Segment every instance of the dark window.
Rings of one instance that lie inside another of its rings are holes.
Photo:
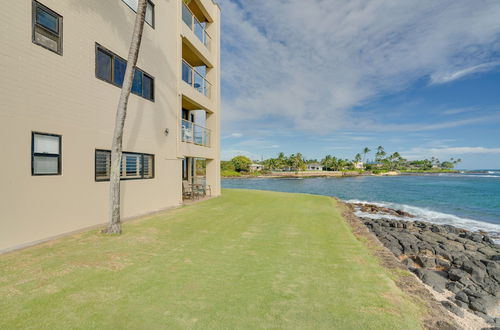
[[[52,14],[41,6],[37,6],[36,9],[36,23],[52,31],[53,33],[58,34],[59,32],[59,22],[58,17]]]
[[[122,160],[120,168],[121,175],[120,176],[122,180],[133,179],[147,179],[154,178],[154,155],[148,154],[124,152],[122,155]],[[110,179],[111,156],[111,152],[108,150],[96,150],[95,157],[95,181],[106,181]]]
[[[183,180],[187,180],[189,179],[188,174],[188,159],[186,158],[184,158],[182,162],[182,176]]]
[[[137,154],[124,154],[126,169],[125,175],[128,177],[140,177],[141,173],[140,174],[141,171],[140,164],[142,156]]]
[[[155,18],[155,9],[154,5],[152,1],[148,1],[146,11],[145,18],[145,22],[154,28]],[[125,3],[135,12],[137,12],[138,4],[138,0],[121,0]]]
[[[153,85],[153,79],[149,76],[145,74],[144,73],[143,82],[143,97],[150,100],[154,100]]]
[[[32,21],[32,41],[36,44],[48,49],[62,56],[62,17],[53,11],[39,3],[33,0],[32,5]]]
[[[112,81],[112,55],[111,55],[105,51],[99,48],[97,50],[96,69],[96,73],[97,77],[107,81],[110,82]]]
[[[134,72],[133,82],[132,89],[131,91],[134,93],[142,96],[143,89],[142,88],[142,82],[143,76],[141,71],[136,68]]]
[[[95,157],[95,174],[96,180],[109,180],[110,166],[110,159],[111,153],[107,151],[100,151],[96,150]]]
[[[122,86],[124,78],[127,62],[117,57],[115,57],[114,62],[114,83],[119,86]]]
[[[61,175],[61,135],[56,135],[32,132],[32,175]]]
[[[96,43],[96,77],[111,83],[118,87],[122,88],[127,63],[125,60]],[[138,68],[135,68],[131,92],[154,102],[154,78]]]

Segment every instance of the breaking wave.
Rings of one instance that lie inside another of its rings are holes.
[[[432,223],[443,225],[451,225],[471,231],[481,231],[489,233],[497,237],[500,235],[500,225],[485,222],[467,218],[463,218],[450,214],[434,211],[424,208],[402,204],[387,202],[372,202],[357,200],[347,200],[346,203],[357,204],[370,204],[382,207],[403,211],[412,214],[416,218],[399,217],[391,215],[364,213],[366,212],[356,211],[355,214],[360,217],[364,217],[374,219],[378,219],[383,218],[396,220],[419,221],[426,221]]]

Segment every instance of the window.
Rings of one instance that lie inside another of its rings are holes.
[[[149,24],[153,29],[154,27],[154,6],[153,2],[149,1],[148,0],[145,17],[145,22]],[[135,12],[137,12],[138,4],[138,0],[121,0],[125,3]]]
[[[154,98],[154,87],[153,89],[154,83],[153,78],[149,76],[146,74],[144,74],[143,79],[143,96],[147,99],[153,100]]]
[[[143,76],[141,71],[136,68],[134,72],[132,89],[131,91],[136,94],[142,94],[142,84]]]
[[[97,63],[96,68],[96,75],[100,78],[109,82],[111,82],[112,76],[112,62],[113,60],[112,55],[101,49],[98,49],[96,62]]]
[[[127,63],[126,62],[126,61],[119,58],[115,58],[114,61],[114,83],[119,86],[122,86],[124,78]]]
[[[58,135],[38,133],[32,132],[32,175],[61,175],[61,136]]]
[[[97,44],[96,47],[96,77],[121,88],[123,84],[127,62],[125,60],[101,46]],[[148,74],[136,67],[134,72],[133,83],[131,90],[131,92],[144,98],[154,102],[154,78]]]
[[[32,1],[32,42],[58,54],[62,56],[62,17],[53,11],[46,7],[36,1]]]
[[[123,152],[121,166],[120,170],[121,174],[120,176],[122,180],[133,179],[149,179],[154,178],[154,155],[148,154],[125,152]],[[96,150],[95,157],[95,181],[107,181],[110,179],[111,153],[109,150]]]

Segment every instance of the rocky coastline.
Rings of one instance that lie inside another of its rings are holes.
[[[412,272],[423,282],[439,293],[443,293],[448,298],[441,301],[442,306],[459,317],[464,317],[464,312],[470,312],[484,319],[493,328],[500,328],[500,246],[495,244],[494,240],[485,233],[473,232],[447,225],[439,225],[421,221],[411,221],[414,216],[406,212],[369,204],[347,204],[366,226],[379,240],[390,251]],[[396,220],[395,217],[403,217],[409,220]],[[376,215],[371,217],[367,215]]]

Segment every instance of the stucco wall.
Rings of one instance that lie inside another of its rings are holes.
[[[63,17],[63,57],[32,43],[32,17],[31,0],[6,2],[6,10],[0,12],[0,142],[1,150],[0,173],[0,250],[9,248],[106,222],[108,213],[108,182],[94,182],[94,165],[95,149],[110,149],[115,113],[120,89],[95,77],[95,46],[96,42],[126,59],[135,16],[134,12],[120,0],[45,0],[39,1]],[[183,155],[179,146],[180,94],[180,61],[178,50],[180,35],[180,0],[156,0],[155,5],[155,28],[145,25],[138,67],[155,78],[155,103],[131,94],[124,138],[124,151],[155,154],[155,179],[122,181],[122,213],[124,217],[131,217],[178,205],[182,202],[181,185],[181,160]],[[31,135],[32,131],[62,135],[62,176],[31,176]],[[204,154],[215,158],[219,153],[218,142]],[[167,127],[171,131],[167,137],[164,132]]]

